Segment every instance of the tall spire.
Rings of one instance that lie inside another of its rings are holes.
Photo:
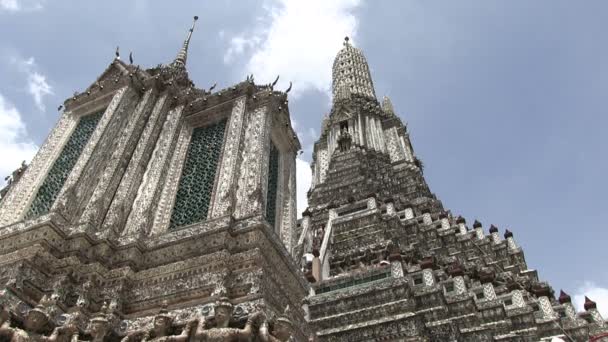
[[[198,19],[198,16],[194,16],[193,24],[188,33],[186,40],[185,40],[181,49],[178,53],[173,63],[171,64],[174,66],[185,67],[187,59],[188,48],[191,37],[194,30],[195,24]]]

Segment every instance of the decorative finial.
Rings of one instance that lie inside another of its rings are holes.
[[[279,79],[280,75],[277,75],[276,79],[274,80],[271,86],[272,89],[277,83]]]
[[[395,113],[393,105],[389,97],[385,95],[383,98],[382,104],[382,108],[384,111],[386,113],[390,115],[395,115]]]
[[[63,105],[59,105],[57,109],[59,111],[61,111],[63,109]]]
[[[198,20],[198,16],[194,16],[193,21],[192,27],[189,30],[188,35],[186,39],[183,44],[182,48],[178,53],[173,63],[174,67],[175,66],[185,67],[187,59],[188,48],[195,26],[196,21]]]
[[[217,86],[217,82],[216,82],[209,88],[209,92],[210,92]]]
[[[291,91],[292,87],[292,83],[291,80],[289,86],[286,90],[285,93],[287,94]]]
[[[348,45],[349,43],[349,37],[347,36],[345,36],[344,41],[344,45]]]
[[[129,60],[130,64],[133,64],[133,55],[131,51],[129,54]]]
[[[117,60],[120,60],[120,57],[119,46],[117,46],[115,51],[115,55]]]

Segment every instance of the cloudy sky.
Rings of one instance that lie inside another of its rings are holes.
[[[608,157],[606,97],[608,93],[608,1],[513,0],[509,1],[375,1],[353,0],[182,1],[177,2],[127,1],[0,0],[0,174],[5,175],[33,156],[58,118],[57,106],[75,91],[84,89],[111,63],[117,44],[125,57],[133,50],[135,63],[147,67],[172,61],[195,14],[200,17],[191,45],[187,68],[198,87],[227,87],[253,73],[257,82],[268,83],[280,74],[279,86],[285,88],[290,80],[294,83],[290,104],[291,114],[305,151],[299,160],[299,208],[305,206],[303,193],[307,190],[312,143],[318,137],[321,118],[330,108],[331,65],[345,35],[365,52],[371,68],[378,96],[389,94],[399,115],[408,123],[416,153],[424,161],[426,178],[432,189],[455,215],[462,215],[471,223],[478,218],[486,229],[491,223],[512,230],[518,243],[524,247],[529,267],[539,270],[540,277],[569,292],[580,305],[584,292],[598,302],[599,309],[608,316],[608,269],[604,264],[608,259]]]

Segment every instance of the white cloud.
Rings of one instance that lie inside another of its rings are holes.
[[[297,194],[297,217],[300,218],[302,212],[306,209],[308,205],[307,200],[307,193],[310,187],[312,179],[312,173],[311,168],[309,163],[297,157],[296,162],[296,172]]]
[[[53,94],[53,90],[47,81],[46,76],[38,71],[38,67],[33,57],[24,60],[14,57],[10,60],[15,66],[16,64],[18,70],[26,75],[27,85],[27,90],[32,96],[36,105],[41,111],[45,111],[44,96]]]
[[[29,161],[37,151],[37,147],[27,136],[25,125],[18,110],[12,105],[0,94],[0,151],[2,151],[2,158],[0,164],[0,184],[4,185],[4,177],[8,176],[13,171],[18,168],[23,160]]]
[[[37,72],[34,72],[28,75],[28,90],[33,97],[38,108],[44,112],[45,108],[43,101],[43,96],[53,94],[51,86],[47,82],[45,76]]]
[[[597,303],[598,312],[599,311],[605,319],[608,318],[608,288],[598,286],[592,282],[585,282],[576,292],[572,299],[577,311],[583,311],[584,309],[585,296]]]
[[[43,0],[0,0],[0,11],[4,10],[10,12],[39,10],[43,8],[45,1]]]
[[[244,73],[253,73],[258,83],[272,82],[277,74],[281,76],[278,88],[285,89],[291,80],[293,84],[292,95],[297,96],[306,90],[315,89],[329,94],[331,83],[331,67],[336,53],[341,47],[344,36],[356,36],[357,20],[352,11],[360,5],[361,0],[311,0],[307,1],[291,0],[274,0],[265,6],[267,16],[258,20],[254,28],[246,33],[230,38],[229,47],[224,56],[224,61],[229,64],[237,55],[248,54],[249,58]]]
[[[9,11],[18,11],[19,9],[19,5],[17,1],[18,0],[0,0],[0,9],[3,9]]]

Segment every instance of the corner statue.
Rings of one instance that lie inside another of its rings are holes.
[[[264,321],[259,331],[259,337],[261,341],[266,342],[284,342],[289,341],[294,332],[293,322],[287,317],[289,312],[289,306],[287,306],[283,315],[276,320],[272,328],[273,329],[269,329],[269,325],[267,321]]]
[[[207,342],[225,342],[250,341],[260,323],[264,315],[260,312],[256,312],[250,315],[244,328],[242,329],[229,327],[229,323],[233,312],[233,306],[228,300],[228,298],[221,298],[215,303],[214,314],[214,319],[215,327],[207,328],[205,318],[201,317],[194,337],[194,341]]]

